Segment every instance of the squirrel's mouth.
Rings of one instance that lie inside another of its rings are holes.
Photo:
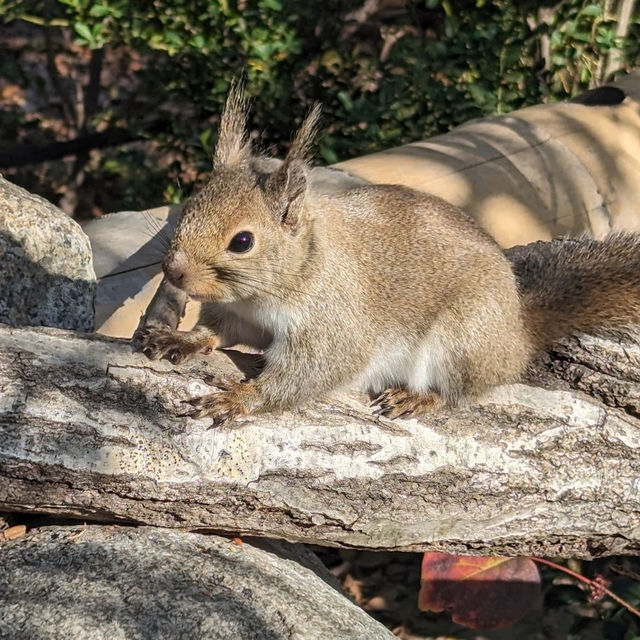
[[[204,293],[190,292],[186,291],[187,294],[191,300],[202,303],[209,302],[226,303],[235,301],[233,296],[225,295],[225,292],[212,293]]]

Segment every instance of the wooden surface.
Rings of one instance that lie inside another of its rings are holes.
[[[577,558],[640,551],[640,394],[640,346],[630,341],[574,339],[557,348],[550,362],[538,369],[533,383],[501,387],[470,409],[435,413],[422,421],[374,419],[362,396],[343,394],[290,413],[249,417],[225,428],[209,429],[209,421],[179,417],[185,399],[214,390],[202,382],[204,374],[239,376],[224,353],[175,368],[165,361],[152,363],[119,340],[42,328],[0,329],[1,404],[0,409],[0,510],[34,511],[83,518],[266,536],[326,545],[399,550],[439,549],[457,553],[526,554]]]

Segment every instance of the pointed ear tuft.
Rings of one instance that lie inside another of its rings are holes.
[[[221,119],[218,139],[214,156],[214,170],[235,165],[248,157],[249,153],[249,145],[247,141],[246,125],[247,121],[247,105],[244,95],[244,84],[242,80],[234,79],[231,84]]]
[[[291,146],[285,159],[285,163],[294,159],[302,162],[306,161],[313,143],[318,132],[321,113],[321,107],[320,103],[315,103],[311,110],[301,125],[292,142]]]

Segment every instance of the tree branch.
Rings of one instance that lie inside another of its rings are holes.
[[[539,385],[523,384],[498,389],[476,406],[462,410],[435,413],[422,421],[375,419],[358,394],[341,394],[290,414],[253,416],[226,428],[210,429],[208,421],[180,417],[183,400],[212,390],[201,381],[205,374],[238,378],[240,374],[223,353],[175,368],[165,362],[149,362],[123,341],[42,328],[0,328],[0,374],[4,386],[0,408],[0,510],[36,511],[95,520],[128,522],[274,537],[319,544],[378,549],[413,550],[437,549],[455,553],[528,554],[585,558],[622,553],[637,553],[640,548],[640,502],[636,494],[640,461],[640,420],[623,409],[638,401],[639,345],[582,337],[562,344],[577,365],[557,356],[536,371]],[[570,388],[582,366],[592,372],[590,383],[602,402]],[[231,358],[246,368],[252,356],[231,352]],[[565,362],[563,377],[552,376],[553,363]]]
[[[67,89],[59,72],[56,64],[51,29],[45,27],[44,32],[47,70],[51,81],[61,101],[62,111],[65,119],[70,127],[78,127],[79,121],[79,117],[76,109]]]
[[[90,150],[115,146],[143,139],[148,135],[166,130],[168,124],[165,120],[152,123],[143,130],[134,132],[123,128],[111,128],[104,131],[80,136],[72,140],[51,143],[43,145],[24,144],[15,146],[7,151],[0,151],[0,168],[12,168],[20,166],[58,159]]]
[[[91,50],[91,56],[89,66],[89,77],[84,93],[82,129],[83,133],[87,131],[92,117],[96,114],[99,103],[99,98],[101,86],[100,79],[104,57],[104,48],[100,48]]]

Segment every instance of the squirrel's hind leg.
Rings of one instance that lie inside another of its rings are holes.
[[[406,388],[391,388],[386,390],[376,398],[374,400],[371,405],[374,409],[374,415],[380,416],[384,416],[390,419],[394,419],[404,417],[413,417],[446,407],[446,403],[440,394],[432,391],[424,393],[416,392]]]

